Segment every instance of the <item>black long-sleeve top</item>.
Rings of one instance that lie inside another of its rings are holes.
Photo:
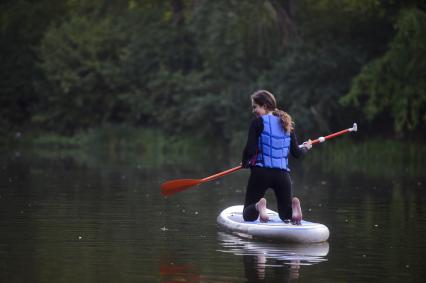
[[[251,166],[250,162],[253,157],[257,154],[258,144],[259,138],[264,129],[263,120],[260,116],[252,121],[249,129],[247,141],[246,145],[243,151],[242,160],[242,167],[247,168]],[[296,158],[299,158],[305,155],[308,150],[305,148],[299,148],[296,135],[294,129],[290,134],[291,139],[290,144],[290,154]]]

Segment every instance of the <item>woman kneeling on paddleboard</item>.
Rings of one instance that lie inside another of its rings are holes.
[[[311,139],[304,143],[304,147],[299,148],[294,130],[294,124],[290,115],[283,111],[278,109],[275,97],[269,92],[265,90],[260,90],[251,95],[253,112],[257,118],[253,120],[250,126],[246,145],[243,152],[242,165],[245,168],[250,168],[251,172],[247,186],[244,206],[243,217],[245,221],[255,221],[260,215],[260,221],[267,222],[269,219],[266,209],[266,200],[264,196],[268,188],[272,188],[276,196],[279,216],[285,222],[291,221],[295,224],[300,224],[302,217],[302,213],[299,200],[296,197],[292,199],[292,187],[289,173],[288,160],[289,153],[296,158],[301,158],[312,146]]]

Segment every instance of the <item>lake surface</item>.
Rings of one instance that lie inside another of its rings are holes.
[[[225,207],[243,203],[245,187],[249,172],[244,169],[220,179],[166,198],[160,195],[160,183],[177,178],[201,178],[236,166],[235,162],[216,162],[204,159],[182,163],[173,161],[165,163],[132,154],[107,156],[102,153],[39,153],[14,151],[1,154],[0,160],[0,282],[296,282],[423,282],[425,275],[423,258],[426,250],[426,180],[422,173],[401,171],[397,174],[386,174],[393,164],[380,164],[373,174],[351,170],[325,171],[323,164],[306,161],[292,165],[293,193],[300,198],[305,219],[327,225],[332,233],[328,242],[314,245],[293,245],[253,241],[237,237],[221,231],[216,224],[216,217]],[[275,209],[274,196],[267,193],[270,208]]]

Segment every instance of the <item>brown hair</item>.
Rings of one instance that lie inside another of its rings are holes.
[[[267,110],[272,111],[272,115],[279,117],[281,120],[281,124],[285,131],[289,133],[294,130],[294,123],[291,117],[288,113],[277,108],[277,105],[276,100],[273,94],[268,91],[264,90],[259,90],[257,91],[251,95],[251,99],[257,104],[260,106],[265,106]]]

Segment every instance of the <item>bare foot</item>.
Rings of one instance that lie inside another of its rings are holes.
[[[266,206],[266,200],[265,198],[261,198],[256,204],[255,206],[257,211],[259,212],[259,217],[261,222],[267,222],[269,221],[269,217],[267,213]]]
[[[302,217],[302,212],[299,199],[296,197],[295,196],[292,200],[292,223],[298,225],[302,224],[301,223]]]

